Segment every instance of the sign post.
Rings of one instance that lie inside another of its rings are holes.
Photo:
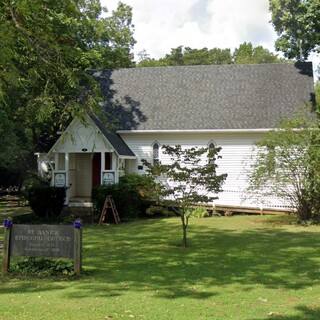
[[[78,275],[80,275],[82,267],[82,229],[80,228],[74,228],[74,259],[73,257],[74,263],[74,272]]]
[[[4,228],[4,235],[3,252],[3,273],[4,275],[8,273],[8,271],[10,263],[9,244],[10,238],[10,234],[11,228]]]

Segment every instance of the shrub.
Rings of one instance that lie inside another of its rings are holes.
[[[26,190],[27,190],[31,187],[39,186],[50,186],[50,179],[49,181],[46,177],[42,177],[39,173],[35,172],[32,172],[24,182],[23,184],[23,188]]]
[[[233,214],[234,213],[230,210],[226,210],[224,213],[224,216],[229,217],[231,217]]]
[[[55,218],[59,216],[63,208],[66,192],[65,188],[48,186],[35,185],[28,188],[27,191],[27,199],[29,202],[31,208],[35,214],[39,217],[51,218]]]
[[[209,215],[209,213],[205,208],[199,207],[195,208],[192,208],[187,210],[187,214],[191,217],[201,218],[206,217],[210,216]]]
[[[54,276],[73,276],[75,275],[73,262],[60,259],[55,259],[39,257],[31,257],[29,258],[25,258],[17,263],[18,264],[13,265],[10,271],[16,274],[41,277]]]
[[[173,211],[171,211],[167,208],[163,206],[156,205],[151,205],[146,211],[146,212],[148,215],[152,215],[159,216],[159,215],[164,216],[171,216],[175,214]]]
[[[274,197],[279,199],[296,210],[297,216],[300,222],[306,222],[310,221],[316,223],[320,222],[320,172],[319,168],[320,158],[320,138],[319,121],[308,121],[309,116],[301,115],[289,121],[282,123],[281,130],[274,130],[267,133],[261,140],[256,143],[256,150],[255,159],[249,172],[249,180],[250,184],[246,194],[261,204],[264,197]]]
[[[100,215],[107,195],[112,195],[114,201],[117,209],[119,213],[121,220],[130,220],[139,218],[143,214],[144,208],[143,210],[145,196],[145,192],[146,188],[144,188],[146,181],[146,177],[135,174],[130,174],[125,176],[120,179],[119,183],[111,185],[105,185],[94,187],[92,190],[92,200],[94,207],[95,212]],[[108,220],[113,220],[113,216],[107,215]]]

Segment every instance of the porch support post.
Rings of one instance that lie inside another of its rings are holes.
[[[69,202],[69,188],[68,190],[69,184],[69,153],[66,152],[65,155],[65,170],[66,176],[66,180],[65,184],[66,182],[65,188],[66,186],[66,195],[65,204],[67,205]]]
[[[55,161],[54,159],[55,165],[53,173],[53,177],[55,176],[54,175],[55,171],[57,171],[59,167],[59,153],[55,153],[54,155]],[[54,177],[52,180],[51,184],[52,184],[53,187],[54,185]]]
[[[115,173],[115,182],[118,183],[119,181],[119,158],[114,151],[113,153],[112,151],[112,169]]]
[[[65,163],[66,179],[66,186],[68,186],[69,182],[69,173],[68,175],[69,171],[69,153],[65,153]]]
[[[59,166],[59,153],[55,153],[55,170],[58,170]]]
[[[103,180],[102,173],[105,169],[105,152],[101,152],[101,162],[100,177],[100,182],[101,186],[103,184]]]
[[[9,228],[4,228],[4,233],[3,252],[3,260],[2,265],[3,265],[2,269],[3,271],[3,275],[6,275],[8,272],[10,265],[10,239],[11,227]]]

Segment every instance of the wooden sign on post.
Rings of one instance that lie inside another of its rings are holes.
[[[7,274],[10,266],[10,257],[38,257],[69,258],[74,260],[74,270],[77,275],[80,275],[81,270],[82,258],[81,254],[82,248],[82,230],[80,221],[72,226],[62,225],[12,225],[6,228],[5,226],[3,252],[3,274]]]

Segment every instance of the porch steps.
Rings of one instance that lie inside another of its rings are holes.
[[[72,220],[79,218],[88,223],[93,223],[94,221],[94,211],[92,202],[88,199],[83,199],[80,198],[76,199],[70,199],[68,206],[65,206],[62,211],[61,215],[69,218]]]

